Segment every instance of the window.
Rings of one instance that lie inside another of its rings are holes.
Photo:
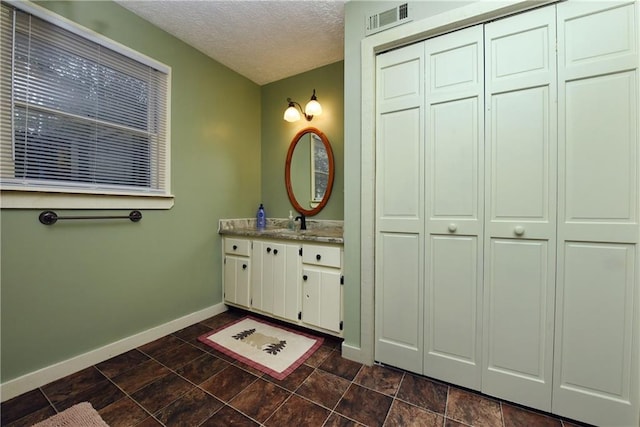
[[[91,195],[103,198],[126,196],[128,204],[137,197],[147,202],[141,207],[163,207],[148,205],[152,197],[169,198],[169,169],[168,106],[169,68],[78,26],[31,5],[27,11],[2,3],[1,13],[0,80],[0,184],[3,191],[3,208],[8,197],[33,193]],[[101,203],[100,206],[58,206],[63,207],[135,207],[130,204],[120,206]]]
[[[320,203],[324,197],[328,186],[329,168],[329,160],[327,151],[323,141],[316,133],[310,133],[311,141],[311,168],[312,174],[311,183],[312,189],[311,193],[312,197],[311,203]]]

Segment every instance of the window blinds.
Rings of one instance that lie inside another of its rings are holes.
[[[168,73],[136,60],[100,43],[27,13],[2,4],[2,25],[0,61],[1,80],[0,84],[1,108],[0,177],[3,188],[54,188],[67,191],[77,189],[104,190],[127,193],[166,193],[168,145],[167,125]]]

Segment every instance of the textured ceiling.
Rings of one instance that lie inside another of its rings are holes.
[[[221,63],[258,84],[262,85],[342,60],[344,55],[344,1],[288,0],[205,0],[197,1],[155,0],[151,1],[125,0],[115,0],[122,6],[180,39]]]

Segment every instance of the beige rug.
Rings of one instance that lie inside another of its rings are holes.
[[[202,335],[198,339],[207,345],[254,368],[266,373],[279,380],[283,379],[297,368],[321,346],[323,338],[314,336],[248,316],[215,331]]]
[[[32,426],[34,427],[109,427],[95,410],[89,402],[83,402],[73,406],[45,420]]]

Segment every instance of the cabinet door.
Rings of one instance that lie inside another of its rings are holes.
[[[224,260],[224,280],[225,300],[232,303],[247,307],[250,307],[250,297],[249,293],[250,285],[250,265],[248,257],[240,257],[228,255]]]
[[[559,125],[559,164],[563,173],[559,175],[558,272],[556,312],[553,405],[553,413],[599,425],[640,426],[640,295],[638,259],[639,225],[639,123],[638,22],[640,2],[566,2],[558,5],[558,63],[560,120]]]
[[[551,410],[554,303],[555,295],[557,112],[556,103],[555,6],[550,6],[490,23],[485,26],[485,49],[486,145],[484,290],[483,357],[482,392],[546,411]]]
[[[266,242],[260,241],[254,241],[252,249],[251,300],[251,307],[256,310],[270,312],[273,302],[273,295],[271,287],[271,281],[269,278],[269,283],[265,283],[264,277],[271,274],[272,266],[271,257],[267,256],[266,249],[267,249]]]
[[[256,240],[253,244],[252,258],[254,258],[252,276],[252,307],[257,310],[291,320],[297,320],[299,310],[300,292],[299,283],[301,263],[299,251],[300,245],[285,243],[281,241],[262,241]]]
[[[297,321],[300,308],[300,280],[301,274],[300,245],[284,244],[282,253],[275,255],[278,260],[279,267],[273,271],[276,272],[273,282],[274,292],[273,314],[282,318],[290,320]]]
[[[339,270],[308,267],[304,267],[302,271],[303,282],[302,317],[302,321],[308,324],[332,331],[336,332],[340,332],[341,313],[341,289],[340,280],[341,274]]]
[[[423,355],[424,244],[424,82],[424,48],[422,42],[412,46],[379,55],[377,59],[377,70],[376,181],[375,292],[375,360],[418,373],[422,373]]]
[[[483,26],[476,26],[426,41],[426,196],[426,269],[424,374],[473,389],[480,390],[481,362],[482,283],[483,181],[484,113]]]
[[[257,310],[272,314],[274,310],[274,301],[275,283],[284,280],[285,258],[284,244],[271,241],[253,241],[252,259],[254,259],[252,277],[252,307]]]

